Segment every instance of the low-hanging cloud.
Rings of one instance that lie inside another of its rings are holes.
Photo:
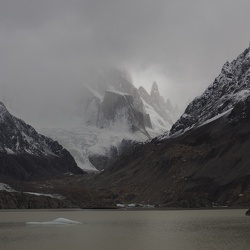
[[[134,85],[145,85],[148,89],[153,79],[157,81],[165,97],[171,97],[172,101],[183,107],[193,98],[204,90],[218,74],[223,63],[236,57],[248,44],[248,25],[250,21],[249,11],[250,5],[248,0],[230,1],[225,0],[209,1],[191,0],[187,1],[139,0],[122,1],[118,0],[46,0],[42,1],[26,0],[13,0],[0,2],[0,92],[4,92],[4,99],[10,98],[15,110],[31,123],[36,124],[46,120],[56,120],[60,113],[66,113],[71,112],[71,103],[81,96],[81,86],[91,81],[92,68],[105,67],[118,67],[128,69],[134,77]]]

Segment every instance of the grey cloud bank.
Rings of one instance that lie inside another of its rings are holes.
[[[250,2],[246,0],[232,1],[228,0],[208,1],[199,0],[179,1],[163,1],[135,0],[131,1],[107,0],[78,1],[54,0],[41,1],[31,0],[2,0],[0,4],[0,82],[2,98],[9,99],[13,109],[31,124],[44,126],[58,123],[62,114],[71,112],[73,102],[81,97],[81,85],[91,83],[93,69],[104,67],[118,67],[126,69],[132,74],[135,86],[144,85],[148,90],[153,80],[157,81],[164,96],[183,107],[197,95],[201,94],[219,73],[222,65],[228,60],[232,60],[247,47],[249,42]]]

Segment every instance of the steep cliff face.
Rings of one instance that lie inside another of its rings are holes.
[[[134,99],[131,95],[124,93],[116,91],[106,91],[104,99],[101,108],[99,119],[99,127],[108,127],[112,129],[113,126],[116,126],[116,128],[124,132],[125,131],[132,132],[141,131],[143,134],[148,135],[147,130],[146,132],[146,127],[152,128],[151,121],[149,115],[144,112],[139,111],[134,103]]]
[[[0,173],[1,175],[13,177],[19,179],[25,179],[25,180],[37,178],[45,178],[69,172],[76,174],[82,174],[83,172],[77,165],[70,153],[57,142],[36,132],[35,129],[28,125],[23,121],[11,115],[6,108],[3,103],[0,103],[0,155],[1,153],[0,162]]]
[[[227,62],[224,65],[219,76],[215,80],[205,91],[202,95],[196,98],[189,104],[184,113],[180,118],[173,126],[171,130],[172,134],[178,131],[186,130],[186,128],[201,124],[207,120],[230,109],[234,107],[238,102],[243,101],[250,95],[250,48],[248,48],[234,60],[231,63]]]

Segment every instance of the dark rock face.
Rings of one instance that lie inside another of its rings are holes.
[[[107,168],[108,167],[118,158],[119,154],[118,150],[115,146],[111,147],[110,148],[106,155],[95,154],[91,154],[88,156],[89,160],[98,170],[102,170]]]
[[[0,158],[0,175],[9,176],[18,179],[26,180],[36,178],[45,178],[50,177],[68,172],[71,172],[77,174],[82,174],[83,170],[79,169],[70,153],[57,142],[51,139],[37,133],[34,128],[31,127],[21,120],[11,115],[6,108],[4,104],[0,103]]]
[[[240,121],[245,120],[249,121],[250,119],[250,96],[248,96],[245,100],[239,101],[235,106],[232,111],[228,116],[229,121],[234,124],[239,122]]]
[[[110,148],[106,155],[91,154],[88,156],[89,160],[98,170],[102,170],[106,169],[115,162],[121,154],[133,146],[137,144],[138,143],[132,140],[124,139],[123,139],[120,144],[117,148],[113,146],[113,147]]]
[[[236,105],[236,103],[244,101],[250,94],[250,48],[247,48],[238,58],[234,60],[230,63],[229,62],[225,63],[223,67],[219,76],[215,80],[205,91],[202,95],[196,98],[189,104],[184,113],[180,118],[173,126],[171,130],[171,134],[176,132],[187,128],[194,125],[200,124],[207,120],[232,108]]]
[[[146,126],[152,127],[150,120],[149,115],[136,109],[134,103],[134,99],[131,95],[119,92],[110,91],[106,91],[106,93],[102,104],[100,117],[99,122],[99,127],[106,127],[110,124],[116,124],[118,123],[125,124],[127,123],[130,127],[129,131],[134,132],[140,130],[147,134],[146,130]]]

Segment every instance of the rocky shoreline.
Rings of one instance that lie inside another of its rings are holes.
[[[44,209],[65,208],[77,208],[77,206],[70,201],[69,200],[59,199],[54,198],[47,196],[38,196],[30,194],[14,192],[0,191],[0,209]]]

